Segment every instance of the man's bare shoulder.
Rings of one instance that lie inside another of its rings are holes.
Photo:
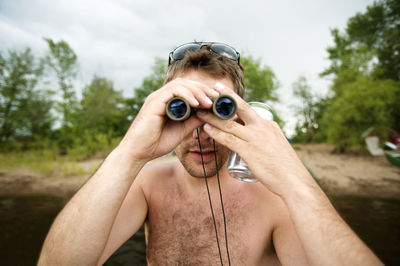
[[[159,186],[164,186],[168,183],[173,182],[179,162],[177,159],[172,158],[167,160],[163,159],[154,160],[148,163],[144,166],[138,175],[135,181],[139,186],[141,186],[145,194],[149,195],[152,190]]]

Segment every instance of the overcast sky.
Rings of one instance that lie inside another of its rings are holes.
[[[238,50],[262,59],[262,63],[271,67],[280,83],[279,94],[282,102],[275,105],[282,118],[288,122],[286,129],[291,134],[295,121],[289,107],[294,102],[290,86],[302,75],[306,76],[313,89],[321,94],[326,94],[330,82],[317,76],[329,65],[326,48],[333,44],[330,29],[335,28],[344,29],[347,19],[359,12],[364,12],[373,0],[307,0],[251,1],[221,0],[183,1],[171,0],[167,1],[125,0],[0,0],[0,51],[4,52],[9,49],[22,49],[30,46],[36,54],[43,55],[47,48],[43,36],[57,41],[66,40],[78,55],[81,73],[79,78],[82,83],[88,83],[94,74],[105,76],[113,81],[116,88],[124,91],[124,95],[133,96],[133,88],[139,86],[143,78],[150,73],[155,56],[167,58],[170,50],[180,44],[194,40],[226,42]]]

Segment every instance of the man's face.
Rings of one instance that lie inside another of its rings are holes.
[[[229,154],[229,149],[217,143],[215,145],[218,169],[216,169],[213,141],[203,130],[204,129],[200,128],[187,135],[180,144],[176,147],[175,152],[177,156],[186,170],[192,177],[204,178],[204,173],[201,158],[202,155],[206,172],[206,176],[209,177],[216,175],[217,171],[224,165],[228,158]],[[180,77],[200,82],[210,87],[214,87],[217,82],[222,83],[225,87],[233,88],[233,84],[231,80],[226,78],[222,79],[214,78],[202,72],[191,71],[179,76]],[[201,143],[202,153],[200,153],[199,142]]]

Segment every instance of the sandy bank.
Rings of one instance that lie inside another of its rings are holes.
[[[342,154],[331,154],[332,147],[325,144],[309,144],[307,145],[295,145],[299,148],[296,152],[304,163],[314,174],[320,181],[321,186],[329,195],[355,195],[388,198],[400,198],[400,168],[392,165],[383,157],[374,157],[366,155]],[[87,174],[78,176],[58,176],[44,177],[26,170],[20,170],[8,171],[0,169],[0,195],[43,194],[64,197],[69,197],[89,178],[91,174]],[[79,166],[85,169],[91,169],[102,162],[98,159],[80,162]]]

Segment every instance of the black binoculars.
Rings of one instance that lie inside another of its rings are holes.
[[[183,121],[189,118],[191,114],[195,111],[189,104],[186,100],[180,97],[173,97],[167,104],[166,109],[166,113],[168,117],[172,120],[177,121]],[[237,108],[235,100],[231,96],[227,95],[221,95],[216,98],[210,98],[213,103],[212,107],[212,111],[215,115],[221,119],[228,119],[234,116],[236,112],[236,108]]]

